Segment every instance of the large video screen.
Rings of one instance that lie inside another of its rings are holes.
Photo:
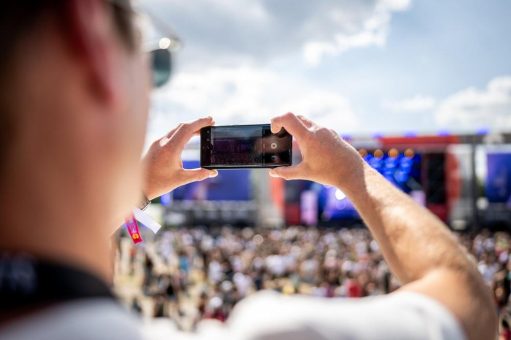
[[[365,161],[384,176],[385,178],[406,193],[410,193],[413,191],[421,190],[421,156],[409,149],[404,152],[399,152],[396,150],[392,150],[386,153],[380,150],[368,153],[364,157]],[[360,218],[352,203],[341,191],[336,188],[321,185],[316,188],[318,191],[318,208],[319,220],[322,222],[331,222],[339,220],[356,219]]]
[[[502,150],[494,150],[487,153],[487,163],[486,190],[486,196],[490,204],[491,203],[502,203],[511,204],[511,149],[507,148]]]

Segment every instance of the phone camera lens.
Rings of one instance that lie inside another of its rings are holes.
[[[277,147],[277,143],[271,143],[270,147],[272,148],[270,149],[276,149]]]

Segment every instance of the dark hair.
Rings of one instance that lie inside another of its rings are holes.
[[[109,2],[113,9],[112,13],[114,22],[122,40],[128,48],[133,50],[138,47],[138,40],[136,36],[136,32],[133,21],[133,16],[134,12],[132,8],[130,0],[118,0]]]
[[[59,13],[64,13],[67,0],[3,0],[0,6],[0,46],[2,50],[0,54],[0,175],[7,155],[9,145],[16,136],[16,124],[14,114],[8,104],[9,73],[15,71],[16,50],[18,45],[30,32],[36,28],[37,24],[45,13],[56,13],[58,18],[62,18],[62,25],[66,24],[66,16]],[[121,39],[128,49],[134,50],[137,44],[132,19],[133,11],[129,0],[105,0],[105,6],[111,6],[112,19]]]

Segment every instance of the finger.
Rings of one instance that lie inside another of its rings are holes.
[[[172,137],[175,133],[180,127],[183,124],[180,124],[168,132],[165,136],[165,137],[169,138],[173,138]]]
[[[201,168],[197,168],[195,169],[189,169],[183,170],[182,175],[187,183],[204,180],[208,178],[216,177],[218,175],[218,171],[217,170],[213,170]]]
[[[272,133],[277,133],[283,128],[289,132],[292,135],[299,140],[304,138],[308,131],[304,124],[295,115],[291,113],[287,113],[287,114],[273,118],[271,121],[271,129]]]
[[[311,128],[316,125],[316,124],[304,116],[302,115],[297,115],[298,118],[304,125],[305,126],[310,129]]]
[[[176,132],[179,128],[181,124],[171,130],[163,136],[153,142],[153,145],[156,144],[160,147],[164,147],[172,138],[172,137]]]
[[[200,129],[196,131],[193,133],[193,136],[200,136],[201,131]],[[213,120],[210,125],[211,126],[213,126],[217,123]]]
[[[207,117],[200,118],[196,120],[189,123],[188,124],[189,127],[192,133],[192,134],[199,131],[203,128],[209,126],[216,124],[211,116],[207,116]]]
[[[210,117],[206,117],[202,118],[196,120],[189,123],[182,124],[176,131],[172,138],[176,140],[176,141],[180,147],[184,147],[187,142],[192,138],[194,134],[204,127],[211,126],[214,120]]]
[[[287,180],[298,179],[304,179],[305,177],[305,169],[301,162],[300,164],[294,166],[284,167],[280,167],[270,170],[269,174],[273,177],[279,177]]]

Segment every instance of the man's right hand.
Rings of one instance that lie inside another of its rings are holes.
[[[166,135],[152,144],[143,160],[145,167],[146,176],[143,191],[148,199],[153,199],[173,190],[178,187],[193,182],[198,181],[217,176],[218,171],[200,168],[194,169],[184,169],[181,157],[181,155],[186,144],[194,135],[198,134],[201,128],[213,125],[215,121],[210,117],[206,117],[187,123],[180,124]]]
[[[340,138],[335,131],[321,127],[304,118],[289,113],[272,119],[272,132],[277,133],[284,127],[298,142],[303,158],[302,162],[295,166],[272,169],[271,175],[291,179],[305,179],[335,186],[345,191],[375,238],[391,270],[400,280],[403,286],[400,290],[424,295],[440,303],[456,317],[464,328],[468,339],[495,339],[497,318],[491,293],[477,269],[445,225],[430,212],[417,204],[394,186],[363,161],[354,148]]]
[[[331,129],[320,126],[302,116],[297,116],[292,113],[287,114],[273,118],[271,122],[271,128],[273,133],[277,133],[283,128],[289,132],[295,139],[299,146],[303,160],[299,164],[292,166],[275,168],[270,171],[270,175],[276,177],[281,177],[285,179],[303,179],[318,182],[323,184],[335,186],[341,189],[345,189],[351,183],[360,178],[363,170],[364,164],[363,160],[355,149],[341,138],[337,132]]]

